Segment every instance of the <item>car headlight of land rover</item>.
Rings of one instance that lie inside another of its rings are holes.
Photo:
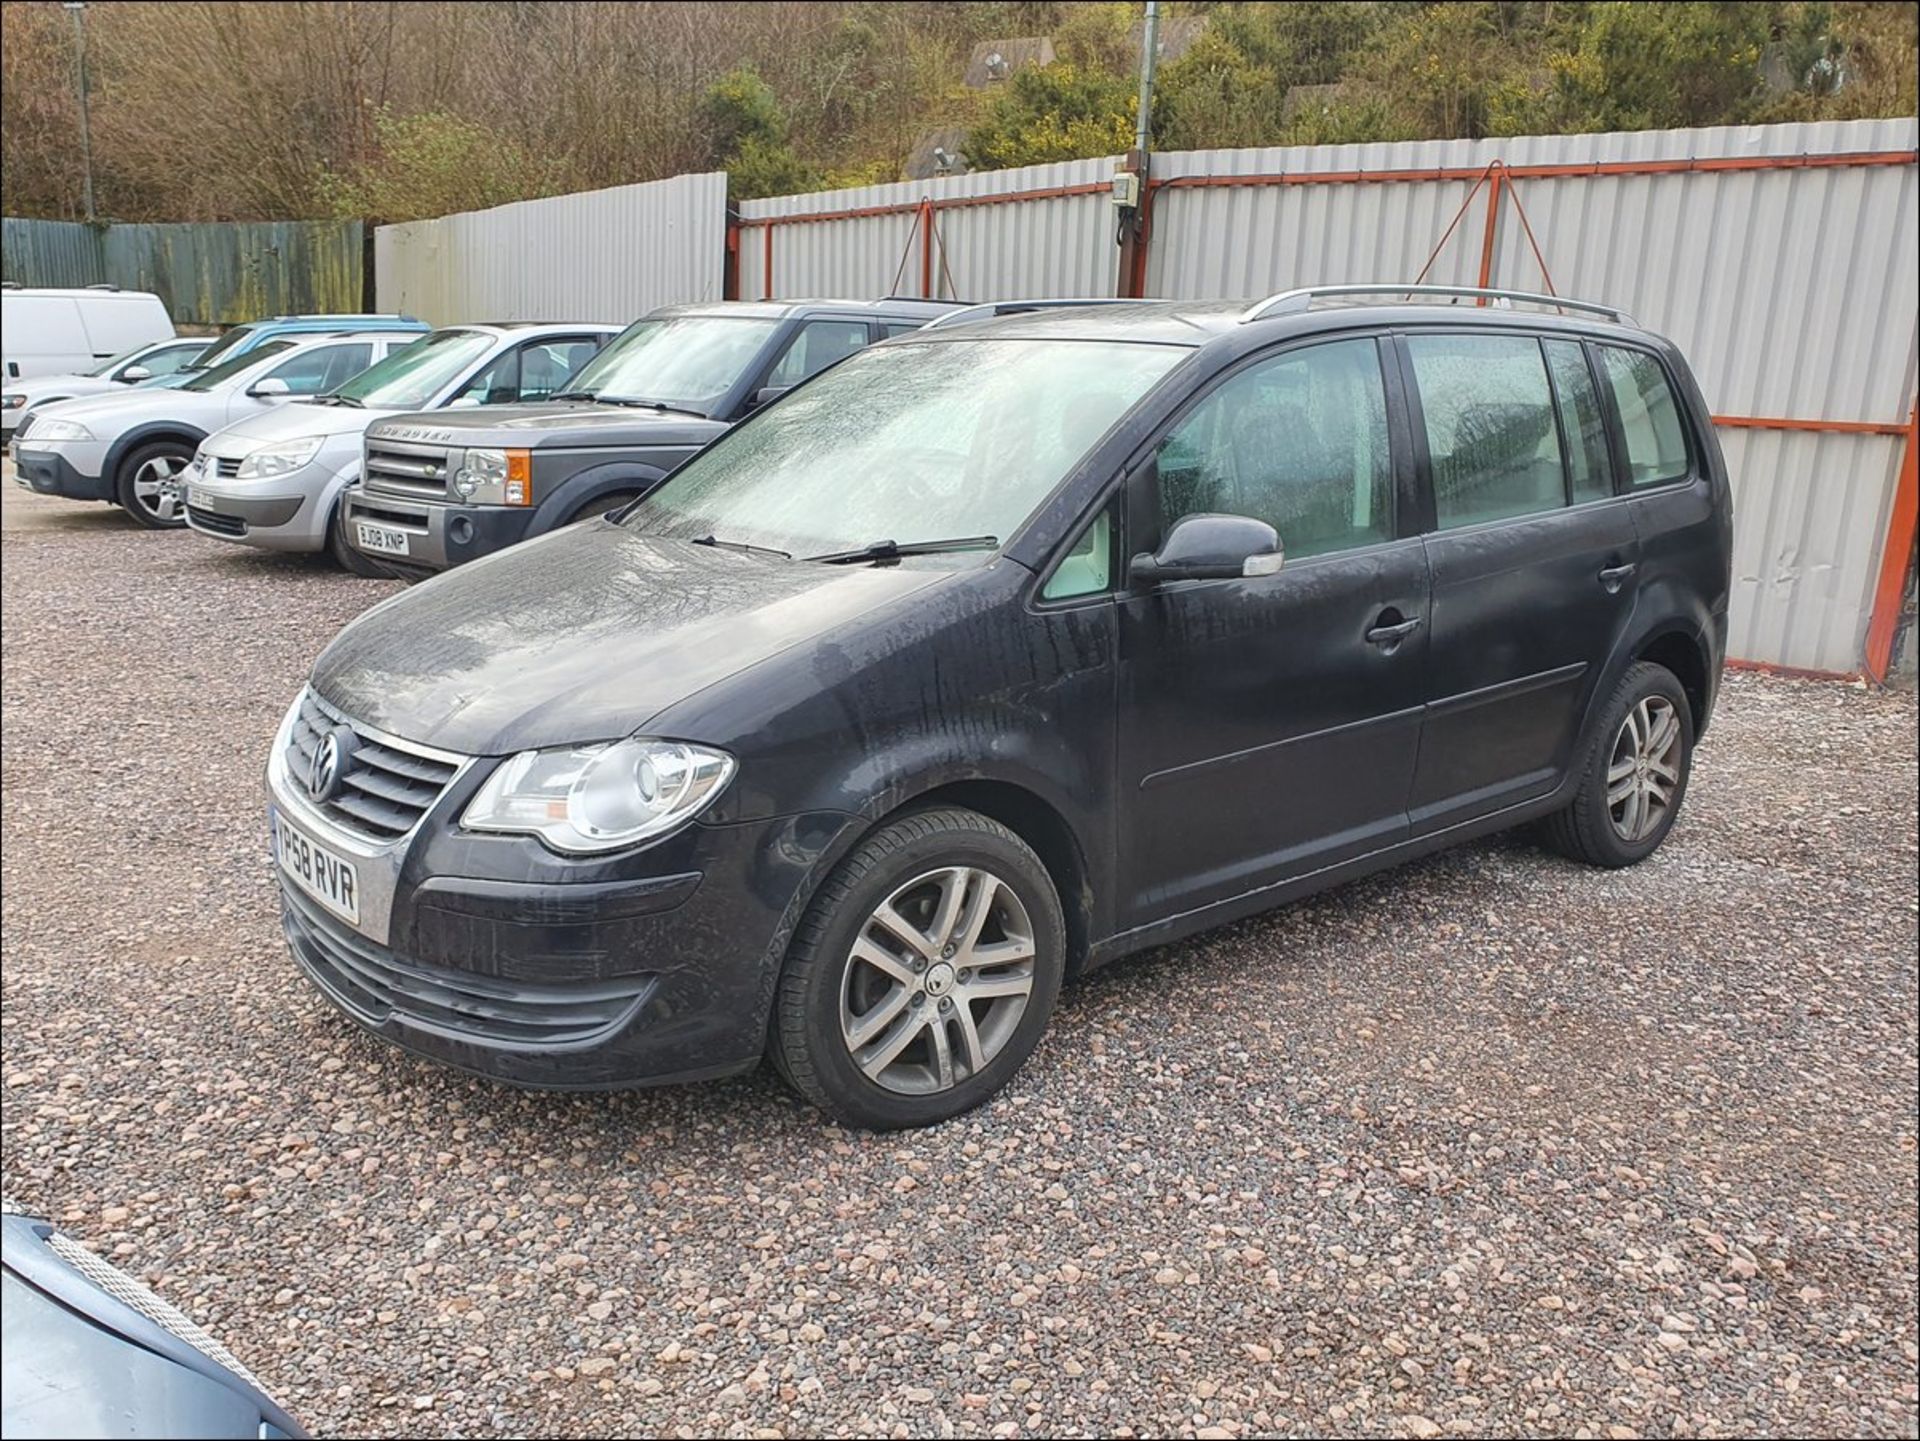
[[[591,854],[625,847],[665,835],[690,820],[716,797],[733,775],[737,763],[725,752],[681,742],[634,738],[615,743],[526,751],[501,762],[470,803],[460,823],[467,829],[537,835],[550,848],[566,854]]]
[[[25,406],[27,397],[24,393],[6,393],[0,396],[0,408],[8,411],[19,409]]]
[[[530,452],[523,449],[474,448],[466,451],[463,465],[453,478],[453,489],[464,500],[477,504],[524,506],[532,504],[532,488],[530,482]]]
[[[42,414],[35,423],[31,438],[36,442],[80,441],[94,439],[93,434],[85,425],[78,422],[49,417]]]
[[[242,458],[235,473],[236,478],[242,480],[271,478],[295,471],[309,463],[320,448],[323,438],[319,436],[308,436],[273,443],[255,450]]]

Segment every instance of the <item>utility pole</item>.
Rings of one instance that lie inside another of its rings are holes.
[[[85,220],[91,224],[96,218],[91,151],[84,13],[87,8],[86,0],[63,0],[63,7],[73,15],[76,39],[77,88],[83,158],[83,203]]]
[[[1145,217],[1149,191],[1152,91],[1157,58],[1158,0],[1146,0],[1143,19],[1140,80],[1134,147],[1126,157],[1121,171],[1114,178],[1114,199],[1120,213],[1117,295],[1138,297],[1144,280]]]
[[[1157,57],[1157,35],[1159,15],[1157,0],[1146,0],[1143,35],[1140,87],[1137,116],[1135,148],[1144,160],[1150,148],[1150,130],[1152,93]]]

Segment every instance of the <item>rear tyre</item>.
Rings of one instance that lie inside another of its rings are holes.
[[[1581,766],[1582,781],[1572,803],[1546,821],[1546,836],[1551,846],[1573,859],[1604,868],[1622,868],[1643,860],[1661,845],[1674,824],[1687,789],[1694,738],[1691,711],[1684,690],[1671,671],[1648,661],[1630,666],[1602,710]]]
[[[398,574],[394,568],[364,554],[352,545],[345,531],[346,519],[345,502],[336,504],[328,529],[327,546],[328,553],[336,563],[353,575],[368,578],[393,578]]]
[[[602,496],[584,503],[563,523],[569,525],[608,514],[625,506],[636,498],[637,492],[618,492],[613,494]]]
[[[778,985],[770,1050],[780,1071],[803,1097],[845,1124],[880,1131],[929,1125],[973,1109],[1001,1089],[1025,1062],[1049,1021],[1064,973],[1065,927],[1059,898],[1044,865],[1023,841],[1000,823],[970,810],[945,808],[910,814],[881,827],[844,860],[822,887],[796,930]]]
[[[186,525],[183,473],[194,452],[194,445],[165,439],[135,448],[123,461],[115,480],[116,502],[139,523],[152,529],[179,529]]]

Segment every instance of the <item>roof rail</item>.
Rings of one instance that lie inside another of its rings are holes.
[[[120,284],[109,282],[87,284],[84,288],[94,290],[117,292],[121,290]]]
[[[1239,317],[1243,323],[1278,316],[1306,312],[1315,300],[1323,298],[1362,297],[1384,298],[1423,295],[1522,303],[1597,314],[1627,326],[1635,323],[1625,312],[1611,305],[1533,292],[1501,289],[1422,284],[1395,284],[1376,283],[1308,287],[1277,293],[1251,306]]]
[[[975,304],[935,317],[922,330],[948,326],[952,324],[1049,309],[1120,305],[1136,305],[1143,302],[1132,299],[1106,297],[1102,298],[1061,298],[1006,301]]]

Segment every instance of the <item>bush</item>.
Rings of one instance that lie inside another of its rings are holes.
[[[1044,67],[1025,67],[1016,71],[993,101],[985,117],[970,130],[965,154],[976,168],[1002,168],[1124,153],[1133,144],[1137,95],[1129,80],[1061,61]]]
[[[562,162],[540,162],[512,141],[475,122],[442,112],[400,116],[383,107],[374,115],[374,154],[342,171],[322,169],[316,184],[322,207],[333,216],[391,222],[434,217],[565,191],[570,181]]]

